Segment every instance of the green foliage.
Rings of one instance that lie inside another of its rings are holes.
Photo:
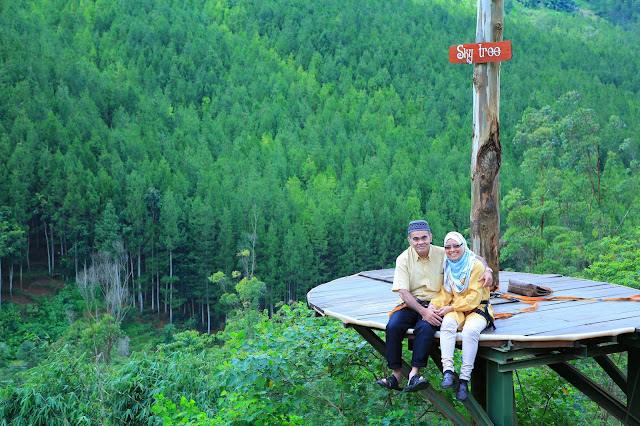
[[[635,29],[640,22],[640,2],[637,0],[590,0],[589,2],[590,6],[594,8],[595,13],[604,18],[609,20],[615,24],[627,27],[633,28],[635,23]]]
[[[585,253],[592,242],[623,229],[630,229],[627,219],[629,210],[621,206],[633,207],[639,202],[635,189],[638,185],[637,162],[631,161],[631,167],[624,169],[619,166],[619,159],[625,153],[611,132],[622,125],[617,117],[610,117],[606,124],[599,124],[593,110],[580,107],[582,97],[575,90],[559,98],[553,106],[527,110],[519,124],[515,140],[523,149],[523,161],[521,166],[526,176],[518,187],[512,188],[504,198],[508,227],[504,233],[505,246],[501,251],[501,258],[506,268],[541,273],[552,271],[574,276],[588,265]]]
[[[518,418],[525,420],[525,424],[546,424],[551,423],[567,425],[580,424],[593,420],[593,413],[599,411],[597,406],[586,398],[555,373],[546,367],[533,370],[522,370],[517,372],[514,382],[518,412]]]
[[[99,251],[110,253],[114,251],[114,244],[122,237],[121,225],[118,217],[115,213],[113,204],[108,202],[99,220],[96,224],[95,237],[95,241],[96,249]]]
[[[39,298],[31,304],[23,306],[12,303],[6,303],[0,312],[0,335],[2,335],[2,346],[0,357],[0,374],[6,382],[14,380],[19,372],[36,365],[50,354],[50,345],[64,336],[69,326],[79,315],[78,307],[81,303],[79,295],[73,286],[66,286],[51,298],[47,297]]]
[[[254,310],[259,307],[260,300],[263,296],[266,290],[266,284],[253,275],[251,278],[243,277],[234,285],[235,292],[231,291],[232,284],[223,272],[219,271],[209,277],[208,280],[213,284],[220,287],[224,292],[220,298],[220,303],[233,309],[240,308],[244,311]],[[232,278],[237,279],[242,276],[238,271],[233,271]],[[246,256],[249,256],[248,249]]]
[[[582,272],[582,277],[589,279],[622,285],[633,288],[640,288],[640,249],[640,228],[638,228],[623,237],[604,238],[599,242],[591,246],[589,254],[594,261],[591,265]]]
[[[60,422],[67,422],[73,424],[91,424],[91,419],[101,418],[99,414],[104,412],[99,399],[95,398],[96,385],[99,381],[93,366],[82,357],[77,358],[64,349],[56,353],[50,361],[31,370],[25,375],[25,383],[19,386],[11,384],[0,390],[0,417],[9,424],[45,424],[53,419]]]
[[[417,423],[437,420],[438,416],[420,419],[425,410],[424,401],[417,398],[393,398],[393,408],[386,405],[385,392],[372,387],[377,377],[385,373],[384,361],[373,354],[368,346],[357,333],[342,328],[338,322],[327,319],[313,318],[312,312],[301,305],[284,306],[269,320],[264,313],[257,317],[237,317],[216,337],[224,342],[222,349],[224,362],[220,367],[226,384],[238,394],[229,403],[237,401],[241,407],[250,399],[245,396],[250,395],[259,405],[266,404],[264,409],[277,415],[296,415],[304,419],[304,424],[349,424],[360,421],[364,416],[374,424],[394,424],[395,413],[403,413],[405,423],[409,418]],[[289,417],[287,421],[293,421],[295,417]]]
[[[280,425],[301,425],[306,424],[304,418],[295,414],[285,413],[280,409],[268,395],[267,391],[252,392],[248,394],[244,393],[229,393],[223,391],[218,402],[220,410],[212,420],[213,424],[261,425],[279,424]]]
[[[161,352],[174,352],[178,351],[189,352],[200,352],[213,346],[214,339],[213,336],[202,335],[196,331],[190,330],[171,335],[171,341],[159,346],[158,349]]]
[[[162,394],[158,394],[156,397],[156,403],[153,405],[152,410],[153,414],[161,418],[164,425],[173,425],[173,423],[195,425],[208,425],[213,423],[212,421],[208,421],[205,413],[200,412],[194,400],[187,401],[185,397],[181,398],[179,410],[174,403],[169,400],[166,400]]]
[[[85,354],[109,353],[122,330],[106,316],[91,329],[85,320],[66,326],[80,315],[77,297],[69,294],[22,309],[3,300],[0,311],[0,373],[6,385],[0,392],[0,417],[8,423],[40,424],[51,417],[67,423],[147,424],[153,419],[152,405],[174,421],[212,419],[221,423],[353,424],[366,417],[370,424],[434,423],[444,421],[415,397],[399,398],[371,390],[371,383],[385,373],[384,362],[339,323],[315,318],[300,305],[284,306],[271,318],[261,308],[274,309],[281,300],[301,300],[312,286],[363,270],[389,267],[405,246],[404,229],[408,221],[422,216],[430,221],[436,242],[448,230],[468,228],[471,121],[470,68],[446,63],[446,47],[472,39],[476,14],[473,2],[425,1],[258,1],[60,2],[3,2],[0,8],[0,75],[4,76],[0,89],[0,275],[6,287],[7,269],[26,262],[26,240],[55,248],[47,259],[53,272],[78,277],[94,251],[121,240],[128,256],[125,270],[145,316],[153,294],[155,322],[163,328],[165,307],[182,320],[138,346],[150,350],[163,340],[156,353],[138,353],[109,365],[91,363]],[[639,206],[640,75],[637,0],[583,0],[573,13],[574,1],[553,1],[506,1],[505,37],[513,41],[515,57],[501,66],[501,98],[503,269],[578,274],[637,287]],[[564,385],[533,374],[531,383],[544,386],[532,409],[537,424],[550,419],[590,420],[590,409]],[[195,318],[216,328],[226,318],[226,329],[212,338],[180,329]],[[133,339],[151,331],[126,329]]]
[[[50,260],[53,273],[76,277],[96,249],[111,250],[112,241],[122,241],[130,260],[131,288],[143,302],[140,311],[150,308],[151,291],[163,278],[159,313],[166,303],[181,322],[198,316],[206,305],[208,326],[216,327],[243,296],[219,296],[233,293],[207,281],[214,271],[242,270],[249,283],[255,275],[265,284],[259,306],[271,308],[280,301],[299,300],[315,285],[362,270],[389,267],[404,247],[403,228],[409,220],[425,216],[432,224],[436,240],[450,230],[469,227],[469,145],[472,137],[469,68],[441,60],[448,46],[471,39],[476,6],[468,2],[351,2],[347,8],[339,1],[214,2],[204,1],[114,4],[63,2],[13,2],[0,8],[2,75],[6,76],[0,92],[0,205],[10,210],[8,225],[21,228],[28,240],[55,246]],[[634,0],[580,1],[583,11],[570,13],[571,1],[520,2],[507,2],[505,35],[519,49],[512,60],[503,64],[501,100],[502,169],[503,231],[509,243],[504,260],[506,268],[573,273],[587,266],[579,257],[590,242],[637,226],[638,186],[639,80]],[[26,245],[12,258],[0,244],[1,265],[25,264]],[[614,26],[589,14],[590,10],[626,25]],[[552,250],[558,242],[576,250]],[[546,158],[554,160],[539,173]]]
[[[545,7],[553,10],[569,12],[574,12],[577,8],[577,4],[572,0],[517,0],[522,4],[529,7]]]
[[[514,376],[514,383],[519,423],[530,424],[546,424],[550,423],[568,425],[591,423],[604,424],[618,424],[610,414],[568,383],[549,368],[545,366],[541,368],[518,370]],[[570,364],[618,399],[623,400],[626,396],[624,391],[617,386],[603,369],[593,358],[582,360],[571,361]],[[622,371],[627,371],[627,354],[620,353],[607,355],[616,366]]]
[[[120,323],[115,321],[114,317],[109,314],[105,314],[95,323],[91,320],[89,325],[82,333],[82,337],[79,343],[82,348],[93,355],[97,361],[103,361],[109,363],[111,359],[111,352],[117,340],[123,336]]]
[[[259,300],[266,288],[264,283],[259,280],[255,277],[248,279],[245,276],[236,286],[236,290],[239,297],[242,302],[250,307],[254,309],[258,307]]]
[[[113,424],[146,424],[151,418],[160,421],[225,424],[354,424],[366,418],[370,424],[400,424],[400,419],[411,419],[416,424],[429,424],[442,421],[421,398],[399,398],[374,387],[374,382],[385,371],[382,357],[374,356],[366,343],[354,332],[343,327],[339,321],[314,318],[312,311],[298,304],[282,307],[271,319],[264,313],[234,317],[224,332],[209,336],[190,331],[175,334],[175,342],[160,346],[156,353],[137,354],[110,365],[92,362],[91,358],[65,347],[36,367],[22,374],[23,380],[9,385],[0,391],[0,417],[11,423],[20,420],[32,425],[45,415],[56,415],[71,422]]]

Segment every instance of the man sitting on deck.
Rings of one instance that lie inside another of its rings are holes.
[[[400,391],[404,390],[399,385],[402,380],[402,342],[408,329],[413,328],[414,341],[409,380],[404,392],[414,392],[428,387],[428,381],[419,375],[419,370],[427,365],[433,337],[441,324],[442,318],[436,313],[436,309],[429,305],[430,300],[437,296],[443,284],[443,268],[445,256],[444,248],[431,245],[432,236],[428,222],[421,220],[416,220],[409,223],[408,230],[408,240],[410,247],[397,257],[392,289],[400,295],[399,303],[391,312],[386,329],[386,349],[387,363],[393,374],[385,379],[378,380],[377,384],[385,388]],[[492,286],[492,271],[481,256],[476,257],[488,268],[478,281],[484,281],[483,287]]]

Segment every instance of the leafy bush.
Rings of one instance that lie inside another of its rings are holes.
[[[89,424],[103,418],[104,408],[100,403],[102,399],[97,389],[100,382],[97,372],[92,363],[83,356],[77,357],[67,350],[62,349],[46,362],[26,372],[26,381],[20,385],[11,384],[0,390],[0,417],[5,424],[20,425],[45,424]]]
[[[190,331],[175,334],[173,343],[161,345],[155,353],[134,353],[119,365],[96,363],[68,345],[23,375],[23,381],[10,384],[0,392],[0,417],[17,424],[37,424],[45,418],[63,419],[71,423],[147,424],[151,422],[186,421],[195,424],[206,421],[215,424],[346,424],[361,423],[364,417],[371,424],[401,424],[408,421],[415,424],[431,424],[443,421],[441,415],[432,413],[432,407],[418,396],[389,394],[373,385],[385,368],[382,358],[373,354],[367,344],[353,330],[345,329],[339,321],[313,317],[313,312],[302,305],[283,306],[271,319],[266,313],[251,311],[251,315],[233,316],[226,331],[210,336]]]
[[[211,424],[207,419],[206,414],[200,411],[193,400],[187,401],[186,397],[182,397],[180,403],[180,410],[178,410],[175,404],[169,400],[166,400],[162,394],[156,395],[156,403],[153,405],[152,410],[154,414],[162,419],[164,425],[171,425],[175,422],[180,424],[201,425],[206,425]]]
[[[636,228],[632,233],[624,238],[618,237],[606,237],[591,246],[590,256],[596,260],[587,268],[583,271],[582,276],[585,278],[622,285],[633,288],[639,288],[640,284],[640,228]]]

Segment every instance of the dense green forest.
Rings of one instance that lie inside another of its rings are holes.
[[[283,343],[303,345],[278,327],[311,321],[292,301],[302,301],[310,288],[340,276],[391,266],[404,246],[407,221],[423,217],[430,222],[436,244],[451,229],[469,233],[472,67],[448,63],[448,46],[475,41],[476,2],[466,0],[346,2],[219,0],[37,0],[0,3],[0,365],[9,384],[0,401],[19,400],[38,393],[46,377],[98,385],[76,396],[83,409],[68,414],[68,419],[103,418],[85,399],[148,391],[144,368],[187,373],[186,362],[202,366],[201,375],[211,374],[200,386],[218,386],[216,398],[238,409],[260,401],[256,419],[268,411],[283,421],[323,423],[328,409],[332,422],[353,423],[354,407],[327,408],[301,396],[317,385],[300,370],[266,372],[277,345],[240,333],[252,314]],[[507,0],[504,37],[513,41],[513,59],[501,65],[501,269],[583,276],[639,287],[640,181],[640,5],[637,0]],[[355,408],[370,388],[354,389],[342,373],[370,381],[372,358],[349,333],[323,322],[322,331],[305,329],[328,352],[308,361],[314,375],[328,367],[337,386],[320,389],[333,404],[336,388],[348,393]],[[24,306],[12,302],[26,276],[50,276],[63,287],[56,295]],[[186,394],[211,416],[217,409],[207,403],[198,384],[176,379],[168,398]],[[111,417],[111,423],[150,415],[151,393]],[[265,361],[264,371],[237,378],[228,362],[205,364],[229,355],[232,350],[244,367]],[[228,381],[251,387],[260,378],[264,390],[220,394]],[[77,353],[111,364],[112,351],[118,367],[90,365]],[[384,398],[368,407],[372,413],[385,413]],[[218,337],[174,333],[192,328]],[[292,303],[294,314],[277,313],[283,302]],[[419,409],[403,403],[390,416]],[[203,349],[184,352],[186,338]],[[245,352],[259,347],[262,361]],[[380,414],[379,424],[393,423],[393,418]],[[163,342],[157,358],[147,353]],[[125,357],[129,337],[134,358]],[[44,362],[50,354],[67,361]],[[303,416],[315,409],[318,419]],[[292,364],[283,354],[280,366]]]

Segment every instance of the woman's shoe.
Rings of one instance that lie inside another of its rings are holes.
[[[443,379],[440,385],[442,389],[449,389],[454,387],[455,383],[456,377],[454,372],[450,370],[446,370],[443,375]]]
[[[468,381],[466,380],[462,380],[462,378],[459,382],[459,388],[456,394],[456,396],[457,400],[461,401],[465,401],[468,397],[469,390],[468,387]]]

